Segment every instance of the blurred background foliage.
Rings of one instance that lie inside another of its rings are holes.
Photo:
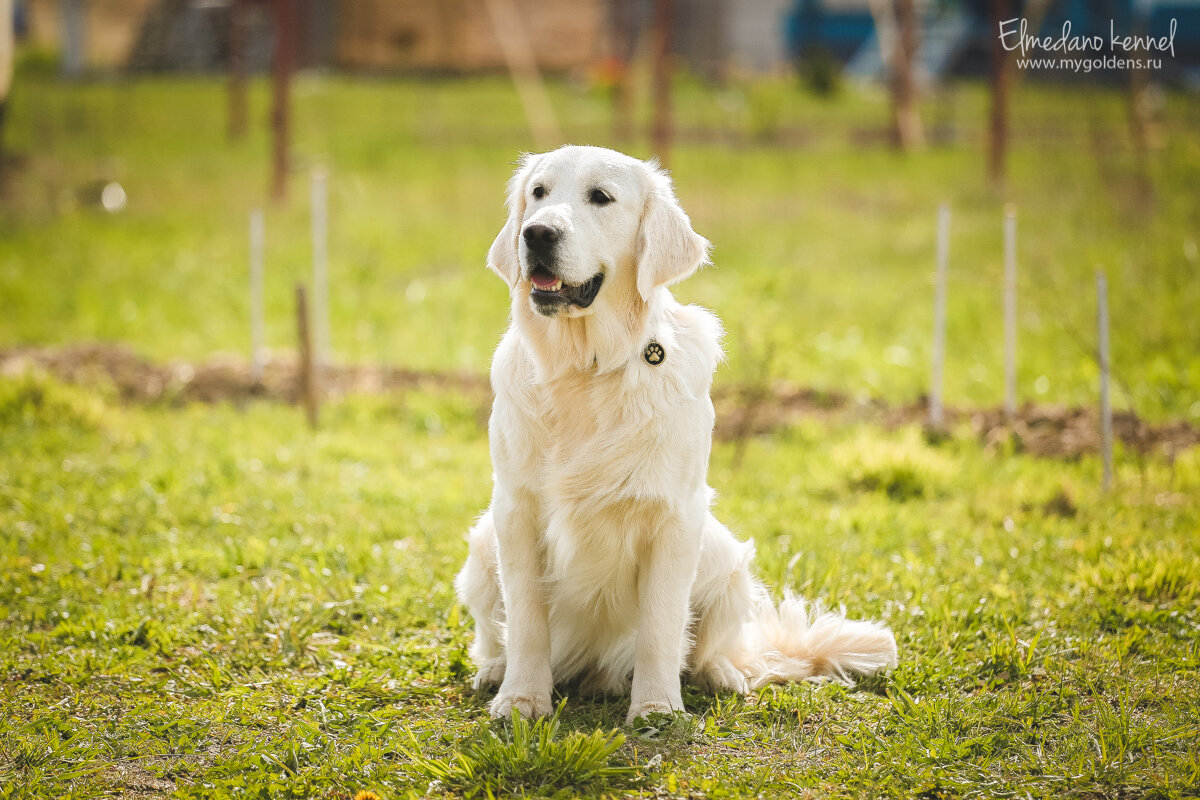
[[[291,286],[311,270],[308,176],[316,168],[329,170],[331,348],[336,361],[484,372],[508,311],[503,285],[483,270],[484,253],[503,220],[503,186],[518,155],[546,144],[506,68],[499,26],[488,24],[497,4],[524,20],[557,137],[554,141],[612,146],[642,157],[669,155],[652,133],[657,116],[652,4],[582,2],[542,14],[511,0],[450,3],[435,19],[422,3],[300,3],[286,200],[270,201],[272,8],[272,4],[107,2],[87,6],[86,55],[67,59],[65,17],[72,3],[25,2],[27,37],[19,46],[5,129],[0,261],[0,344],[119,341],[154,359],[197,359],[249,350],[247,215],[266,207],[267,345],[280,354],[294,350]],[[1136,87],[1128,72],[1009,69],[1007,155],[1003,179],[989,178],[987,163],[995,89],[989,81],[987,4],[917,3],[917,19],[930,59],[947,48],[936,39],[947,18],[961,22],[953,56],[916,69],[923,145],[896,147],[886,67],[861,63],[877,45],[868,3],[828,4],[815,24],[810,3],[764,5],[757,34],[735,18],[742,3],[677,3],[672,24],[669,165],[695,228],[714,242],[714,266],[677,288],[679,296],[715,309],[727,325],[729,361],[719,380],[784,382],[895,402],[918,401],[928,387],[937,206],[952,207],[946,395],[951,405],[995,405],[1002,399],[1002,214],[1011,202],[1018,215],[1018,398],[1038,403],[1089,405],[1096,391],[1094,272],[1110,277],[1117,404],[1152,418],[1200,419],[1200,194],[1200,106],[1188,81],[1196,31],[1183,26],[1176,56]],[[244,5],[247,133],[231,137],[228,24]],[[1096,12],[1034,2],[1013,12],[1041,15],[1049,29],[1065,13],[1085,27]],[[106,213],[100,195],[113,182],[122,189],[120,209]],[[1153,27],[1174,9],[1151,3]]]

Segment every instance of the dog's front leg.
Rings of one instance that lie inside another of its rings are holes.
[[[539,538],[539,518],[535,499],[528,491],[516,491],[503,498],[495,498],[493,508],[499,547],[499,560],[507,622],[506,642],[507,662],[503,682],[489,709],[492,717],[508,717],[514,707],[525,717],[547,716],[551,711],[551,691],[553,682],[550,657],[549,612],[543,577],[543,556]]]
[[[697,568],[699,521],[680,518],[671,520],[658,531],[650,543],[648,557],[644,560],[638,576],[639,619],[630,705],[627,722],[650,713],[682,710],[680,675],[686,658],[690,592]]]

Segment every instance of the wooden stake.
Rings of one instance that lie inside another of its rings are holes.
[[[1016,388],[1016,355],[1017,333],[1016,324],[1016,209],[1012,203],[1005,205],[1004,230],[1005,264],[1004,312],[1005,336],[1005,412],[1009,423],[1015,418],[1017,409]]]
[[[296,302],[299,345],[299,369],[300,389],[310,427],[315,430],[318,426],[319,394],[318,368],[314,360],[311,336],[311,320],[309,314],[305,287],[301,284],[296,284]]]
[[[264,221],[262,210],[251,211],[249,229],[250,255],[250,304],[251,326],[251,371],[252,379],[256,385],[261,385],[263,376],[263,342],[264,338],[263,283]]]
[[[934,325],[931,379],[929,398],[929,425],[938,431],[943,428],[944,420],[942,401],[943,373],[945,353],[947,284],[948,276],[949,234],[951,213],[948,204],[941,204],[938,211],[937,246],[937,269],[935,283]]]
[[[1112,413],[1110,397],[1110,364],[1109,319],[1106,275],[1101,271],[1096,274],[1097,287],[1100,382],[1100,406],[1102,432],[1103,486],[1105,492],[1111,488],[1113,473],[1113,446]]]

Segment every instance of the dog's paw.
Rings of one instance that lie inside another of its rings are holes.
[[[505,656],[498,656],[483,661],[473,679],[472,684],[473,688],[477,690],[488,687],[501,685],[505,674],[507,660]]]
[[[742,694],[746,693],[748,686],[745,675],[733,665],[729,659],[723,656],[719,656],[704,664],[694,675],[693,680],[700,687],[709,691],[730,691]]]
[[[549,716],[553,710],[549,690],[543,694],[507,693],[502,691],[492,702],[489,708],[490,715],[494,718],[502,719],[510,717],[514,708],[524,717],[530,719],[540,717]]]
[[[675,708],[670,702],[664,701],[647,701],[632,704],[626,718],[626,724],[632,724],[639,718],[647,718],[651,715],[656,714],[661,714],[672,715],[678,711],[682,711],[682,702]]]

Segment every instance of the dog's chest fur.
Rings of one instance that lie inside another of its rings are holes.
[[[720,353],[720,323],[706,310],[671,302],[658,309],[646,329],[644,340],[633,343],[624,364],[616,369],[553,370],[535,361],[539,354],[524,342],[515,326],[498,348],[492,371],[500,371],[493,421],[492,454],[498,482],[528,476],[522,488],[538,497],[546,550],[546,577],[577,599],[588,598],[593,607],[612,605],[615,598],[631,596],[628,589],[644,547],[666,512],[676,511],[681,498],[701,509],[706,506],[706,474],[713,418],[709,387]],[[650,363],[642,354],[651,340],[663,348],[659,363]]]

